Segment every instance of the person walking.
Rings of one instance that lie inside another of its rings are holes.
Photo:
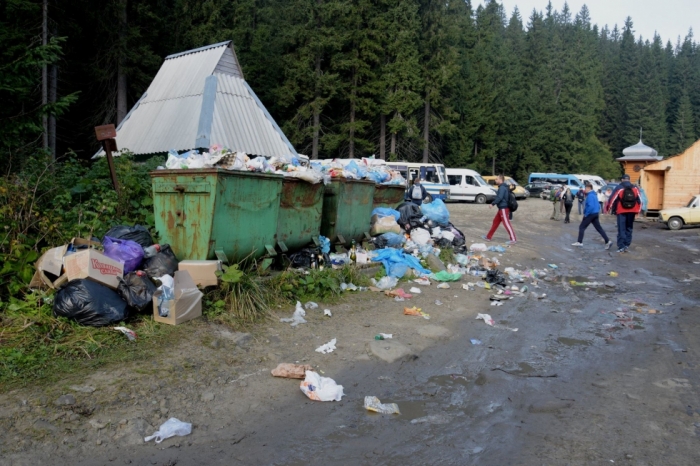
[[[583,210],[583,205],[585,201],[585,189],[579,189],[576,195],[576,197],[578,201],[577,206],[578,204],[578,214],[582,216]]]
[[[579,227],[579,232],[577,242],[573,243],[572,246],[583,247],[582,243],[585,231],[591,223],[605,241],[605,249],[608,250],[613,244],[601,226],[599,221],[600,207],[598,200],[597,194],[590,183],[585,183],[585,195],[586,197],[584,209],[584,216]]]
[[[496,183],[498,187],[497,196],[488,208],[496,206],[498,210],[495,216],[490,230],[487,235],[481,237],[487,241],[491,241],[494,234],[498,227],[502,223],[508,233],[510,240],[505,243],[510,244],[516,244],[517,240],[516,235],[510,222],[510,214],[509,203],[510,191],[507,185],[504,181],[504,175],[498,175],[496,179]]]
[[[561,201],[564,207],[565,211],[565,218],[564,223],[570,223],[570,213],[572,209],[574,200],[574,196],[571,191],[567,185],[564,190],[561,197]]]
[[[611,213],[617,216],[617,226],[618,230],[617,241],[618,253],[624,253],[629,252],[629,248],[632,240],[633,228],[635,216],[641,211],[642,203],[639,189],[631,183],[629,175],[626,174],[621,177],[621,183],[613,190],[608,203],[608,207]]]
[[[562,190],[562,186],[557,186],[555,190],[553,186],[550,190],[550,199],[553,203],[553,213],[550,219],[557,221],[559,220],[560,210],[560,198]]]
[[[421,182],[420,176],[417,176],[414,181],[413,186],[408,190],[407,195],[407,200],[411,201],[419,206],[422,205],[423,200],[429,195]]]
[[[602,212],[604,209],[605,201],[605,197],[601,189],[598,189],[597,194],[597,198],[600,205],[600,211]]]

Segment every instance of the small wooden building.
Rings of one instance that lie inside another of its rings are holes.
[[[640,139],[639,143],[633,146],[628,147],[623,150],[623,157],[617,158],[616,160],[621,163],[624,173],[630,176],[630,181],[635,184],[639,181],[642,169],[649,164],[662,160],[662,158],[656,150],[643,144],[641,138]]]
[[[680,155],[673,156],[647,165],[642,169],[641,185],[645,191],[648,199],[648,210],[658,210],[685,206],[694,194],[700,194],[700,139]]]

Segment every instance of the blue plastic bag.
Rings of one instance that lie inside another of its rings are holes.
[[[400,219],[400,214],[397,210],[389,208],[382,207],[378,207],[373,210],[371,214],[372,216],[376,215],[380,218],[384,217],[393,216],[398,223],[399,217]]]
[[[395,276],[397,279],[403,277],[409,267],[415,270],[422,275],[427,275],[431,274],[431,271],[423,268],[417,258],[411,255],[403,253],[403,251],[389,248],[376,250],[375,255],[371,260],[375,262],[382,262],[385,267],[385,270],[388,276]],[[402,264],[407,267],[397,267],[397,264]]]
[[[326,237],[322,236],[318,236],[321,244],[321,252],[325,254],[331,253],[330,252],[330,240]]]
[[[421,210],[425,216],[429,219],[439,224],[449,224],[449,212],[443,201],[439,199],[435,199],[429,203],[423,203],[421,206]]]
[[[357,175],[360,179],[365,177],[367,175],[367,171],[359,165],[353,160],[352,160],[345,166],[345,170],[352,172]]]
[[[387,243],[387,246],[392,247],[401,246],[406,242],[406,238],[403,235],[395,233],[389,232],[381,235],[380,238],[384,239]]]
[[[133,241],[113,238],[106,236],[103,240],[104,254],[110,258],[124,263],[124,274],[126,274],[137,269],[142,263],[144,256],[144,250],[139,244]]]

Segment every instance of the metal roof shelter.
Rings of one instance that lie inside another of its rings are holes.
[[[617,158],[616,160],[621,163],[625,174],[629,175],[632,183],[638,183],[640,176],[640,172],[646,165],[663,159],[663,157],[658,155],[657,150],[643,144],[640,132],[640,141],[635,145],[628,147],[623,150],[623,157]]]
[[[129,150],[137,155],[163,153],[171,149],[178,151],[209,148],[213,144],[218,144],[235,151],[241,151],[251,155],[271,156],[296,155],[296,151],[244,78],[231,40],[168,56],[145,93],[129,112],[117,129],[117,143],[120,150]]]

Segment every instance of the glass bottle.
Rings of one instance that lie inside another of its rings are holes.
[[[352,263],[355,263],[356,261],[356,247],[355,240],[353,240],[352,243],[350,254],[350,259]]]

